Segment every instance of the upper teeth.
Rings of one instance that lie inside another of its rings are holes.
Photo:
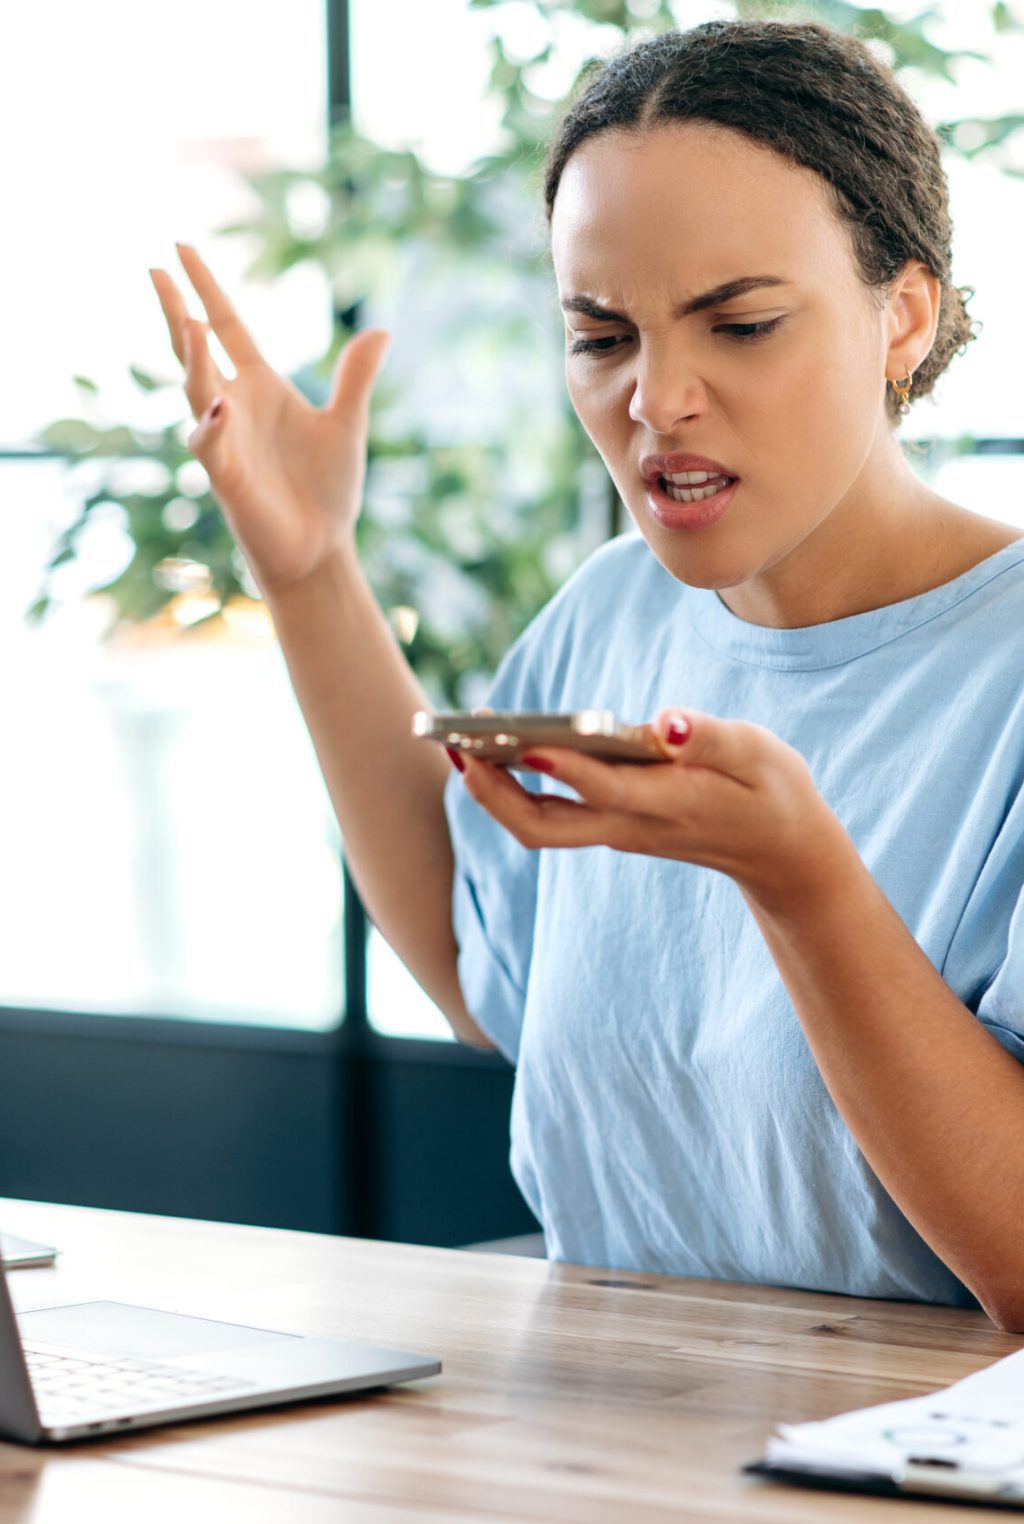
[[[681,486],[692,486],[701,485],[709,481],[718,479],[724,473],[701,471],[692,471],[677,473],[665,473],[665,480]]]

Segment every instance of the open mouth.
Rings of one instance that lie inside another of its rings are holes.
[[[733,484],[737,478],[723,474],[704,471],[690,471],[661,475],[658,479],[659,485],[664,493],[675,501],[682,503],[694,503],[703,501],[713,497]]]

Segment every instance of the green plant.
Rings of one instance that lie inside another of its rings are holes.
[[[258,245],[248,275],[271,280],[304,260],[319,265],[328,276],[338,317],[329,351],[292,378],[311,400],[322,401],[346,328],[342,315],[363,303],[387,305],[413,284],[425,303],[444,305],[444,343],[474,376],[499,363],[531,379],[524,390],[549,388],[553,401],[537,409],[497,392],[482,438],[441,437],[424,419],[408,418],[411,375],[386,371],[375,397],[365,511],[359,525],[360,550],[376,593],[393,615],[411,660],[435,701],[470,703],[505,649],[588,547],[618,523],[616,498],[557,381],[562,340],[538,201],[544,146],[563,103],[544,94],[538,81],[564,45],[561,25],[568,15],[587,24],[595,58],[639,28],[658,30],[699,20],[698,6],[666,0],[531,0],[541,39],[529,57],[514,55],[501,35],[509,0],[469,0],[469,7],[493,14],[490,90],[501,99],[504,143],[458,178],[436,173],[411,151],[384,149],[343,124],[331,131],[324,163],[315,170],[283,168],[247,179],[258,205],[250,220],[218,230],[225,237],[246,235]],[[71,470],[85,463],[147,460],[158,484],[127,492],[105,477],[88,492],[78,518],[59,535],[47,573],[75,557],[79,539],[97,509],[117,503],[135,551],[127,569],[100,590],[112,598],[119,623],[147,620],[190,585],[206,587],[204,623],[231,599],[256,592],[210,494],[188,484],[192,462],[181,423],[151,433],[101,419],[96,385],[83,376],[76,381],[95,418],[57,420],[35,442],[65,455]],[[923,7],[909,18],[839,0],[794,5],[736,0],[736,13],[815,17],[873,39],[890,51],[896,65],[953,80],[959,60],[985,55],[941,48],[930,35],[939,7]],[[944,122],[939,130],[952,153],[997,156],[1024,123],[1024,115]],[[326,212],[313,232],[296,215],[297,196],[312,189]],[[987,6],[998,29],[1021,28],[1021,17],[1007,3]],[[181,384],[131,368],[131,375],[144,392]],[[47,580],[30,616],[42,619],[53,600]]]

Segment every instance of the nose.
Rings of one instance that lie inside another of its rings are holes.
[[[629,416],[654,434],[671,436],[680,423],[703,416],[707,412],[708,402],[705,384],[677,348],[665,346],[648,346],[639,356],[633,393],[629,406]]]

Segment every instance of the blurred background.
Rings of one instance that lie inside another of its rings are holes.
[[[735,15],[814,17],[863,36],[899,73],[944,142],[955,228],[954,280],[972,286],[980,336],[903,425],[918,473],[963,505],[1024,527],[1024,393],[1017,378],[1019,229],[1024,223],[1024,6],[969,0],[916,3],[702,4],[684,0],[181,0],[53,0],[0,21],[0,126],[5,144],[4,404],[0,418],[0,728],[0,1193],[455,1245],[534,1229],[507,1169],[511,1073],[499,1055],[466,1050],[366,920],[344,872],[344,850],[264,607],[184,441],[193,426],[147,268],[162,265],[188,290],[173,242],[193,242],[233,297],[269,359],[316,402],[324,399],[339,346],[353,326],[385,325],[395,340],[375,396],[361,552],[378,596],[434,702],[473,706],[510,641],[588,552],[626,524],[623,509],[564,397],[561,332],[539,189],[544,143],[582,68],[634,35]]]

